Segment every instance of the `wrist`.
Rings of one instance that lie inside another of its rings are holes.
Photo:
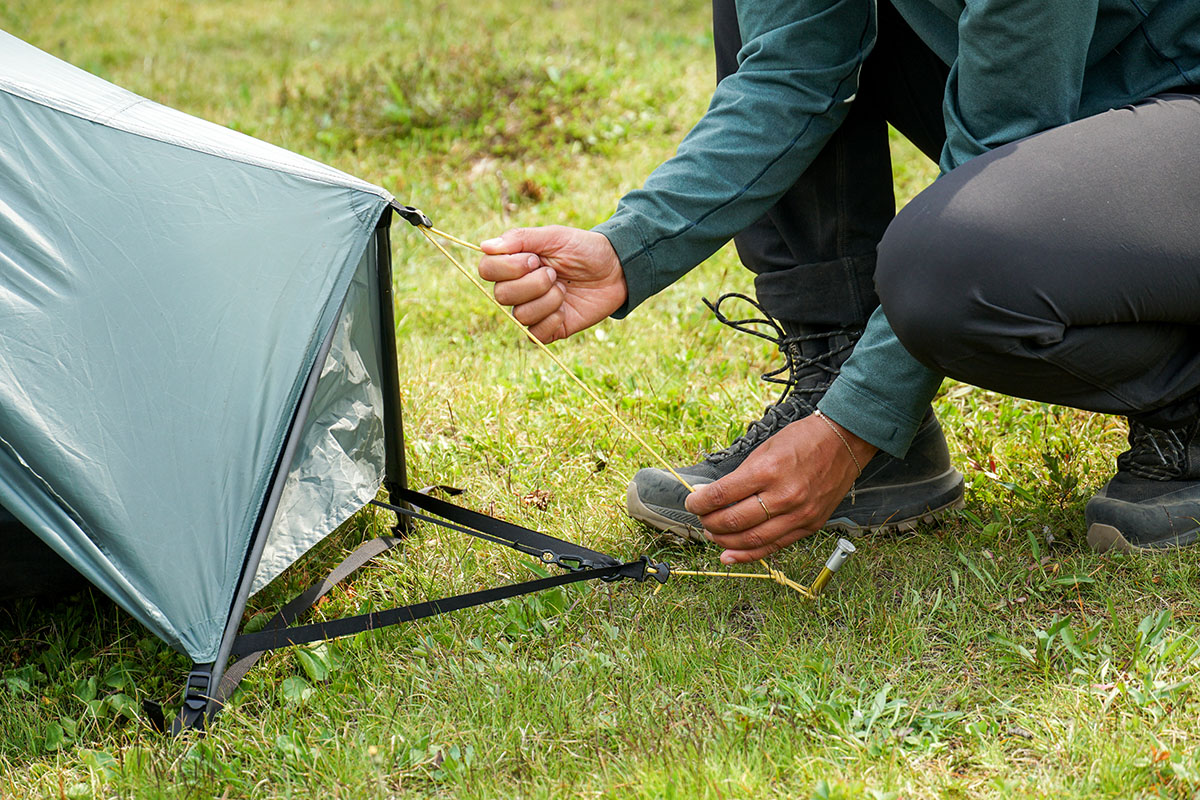
[[[812,415],[818,417],[840,441],[857,470],[857,474],[861,475],[866,464],[878,451],[877,447],[858,436],[825,414],[817,408]]]
[[[623,318],[649,297],[664,287],[656,273],[654,262],[634,222],[618,215],[592,229],[606,239],[619,267],[624,293],[622,305],[611,314],[615,318]]]
[[[611,241],[604,234],[597,234],[601,243],[600,247],[604,253],[603,257],[618,301],[612,311],[616,311],[627,303],[629,295],[629,290],[624,269],[618,254]]]

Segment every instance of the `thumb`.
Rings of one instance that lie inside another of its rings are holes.
[[[729,481],[730,475],[725,478],[708,484],[695,487],[694,491],[686,497],[684,503],[685,509],[699,516],[705,515],[725,507],[742,498],[734,496],[730,490],[735,481]]]
[[[486,240],[479,244],[486,255],[504,255],[524,252],[542,253],[552,241],[551,227],[519,228],[508,230],[499,237]]]

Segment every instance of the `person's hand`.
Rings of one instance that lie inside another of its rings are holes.
[[[840,426],[845,444],[827,423],[833,421],[810,416],[786,426],[760,446],[736,470],[718,481],[697,488],[685,501],[685,508],[699,516],[712,541],[725,549],[719,558],[726,564],[756,560],[780,550],[820,529],[848,492],[859,472],[846,446],[853,448],[859,464],[865,465],[877,449]]]
[[[500,237],[480,243],[485,254],[480,260],[478,270],[481,278],[495,283],[494,296],[498,302],[512,307],[514,316],[544,343],[566,338],[603,320],[623,305],[627,297],[627,289],[621,264],[608,239],[600,233],[560,226],[509,230]]]

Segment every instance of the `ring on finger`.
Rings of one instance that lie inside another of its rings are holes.
[[[764,512],[766,516],[766,520],[770,520],[773,516],[769,509],[759,494],[755,493],[754,496],[758,502]]]

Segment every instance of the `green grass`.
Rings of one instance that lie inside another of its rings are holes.
[[[1082,539],[1082,504],[1107,477],[1125,434],[1119,421],[948,384],[936,403],[969,489],[965,512],[913,535],[869,537],[820,602],[811,606],[775,586],[679,579],[656,593],[648,585],[574,588],[265,658],[207,736],[170,740],[148,731],[139,700],[175,698],[187,664],[105,599],[87,593],[50,609],[24,604],[0,613],[0,795],[17,798],[534,797],[1193,797],[1200,789],[1200,687],[1196,662],[1200,559],[1190,551],[1160,561],[1095,557]],[[671,150],[703,110],[713,79],[704,3],[347,2],[17,2],[0,5],[0,27],[141,94],[309,155],[381,184],[429,213],[440,228],[478,240],[519,224],[595,224]],[[464,503],[625,557],[648,553],[681,566],[712,567],[715,551],[663,544],[622,514],[624,484],[648,457],[595,410],[419,237],[398,225],[394,231],[398,326],[411,481],[467,487]],[[699,298],[752,285],[728,248],[635,314],[555,347],[673,460],[685,462],[735,436],[774,394],[756,378],[775,362],[768,347],[713,323]],[[330,598],[318,613],[335,616],[533,576],[522,558],[443,531],[425,529]],[[267,610],[386,522],[363,514],[255,602]],[[820,535],[780,555],[775,564],[802,581],[811,577],[833,540]],[[934,167],[896,140],[898,198],[908,199],[935,175]]]

